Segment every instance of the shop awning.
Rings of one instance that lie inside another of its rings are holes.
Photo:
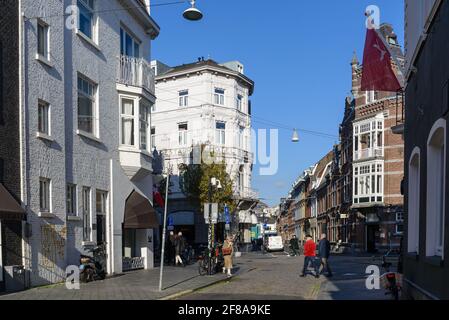
[[[25,211],[9,192],[0,182],[0,219],[7,220],[23,220],[25,217]]]
[[[158,219],[155,210],[148,199],[143,196],[137,192],[133,191],[126,201],[125,207],[124,220],[124,229],[148,229],[155,228],[159,227]]]

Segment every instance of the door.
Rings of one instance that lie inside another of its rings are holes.
[[[98,245],[102,244],[106,242],[106,217],[103,215],[97,215],[97,243]]]
[[[367,252],[372,253],[376,252],[376,233],[379,227],[378,225],[367,225]]]

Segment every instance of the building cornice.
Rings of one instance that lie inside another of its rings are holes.
[[[250,91],[249,95],[252,96],[254,89],[254,81],[244,75],[240,73],[224,67],[219,67],[208,65],[202,65],[198,66],[192,66],[191,68],[180,71],[175,71],[164,74],[159,75],[155,77],[156,82],[161,81],[171,80],[175,79],[179,77],[188,77],[195,74],[199,75],[205,72],[209,72],[216,75],[221,74],[225,76],[231,76],[237,79],[246,84]]]

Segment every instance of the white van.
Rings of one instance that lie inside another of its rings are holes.
[[[283,251],[284,249],[283,241],[281,236],[273,235],[274,236],[269,236],[267,237],[266,246],[267,251]]]

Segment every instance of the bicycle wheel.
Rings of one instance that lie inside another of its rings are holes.
[[[208,270],[207,266],[204,259],[203,259],[199,261],[199,274],[202,276],[207,274]]]

